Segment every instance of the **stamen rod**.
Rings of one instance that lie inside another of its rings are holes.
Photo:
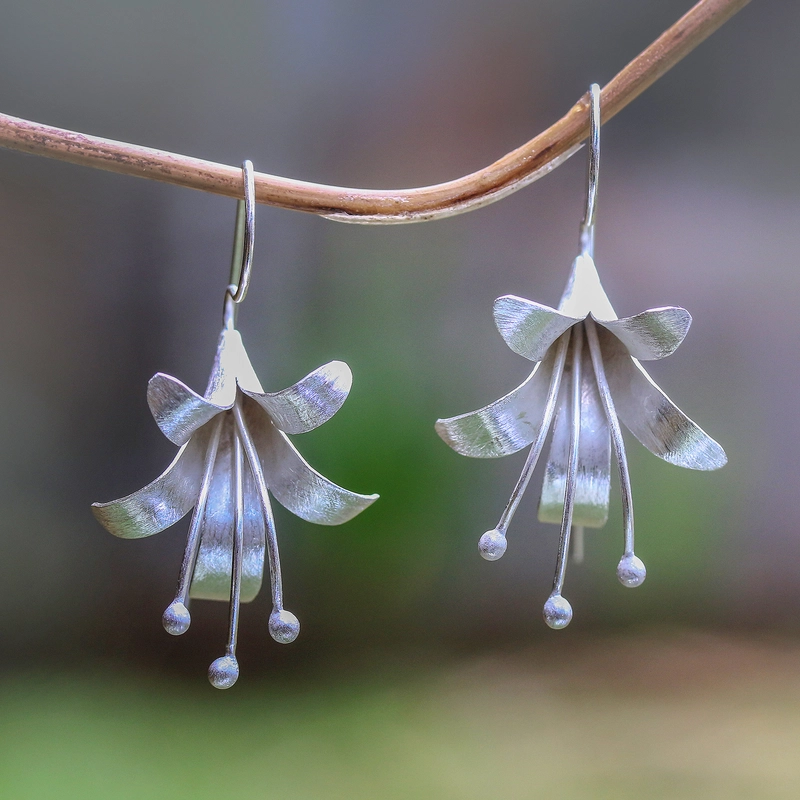
[[[234,432],[234,448],[233,452],[234,470],[234,530],[232,560],[229,629],[229,636],[226,651],[226,656],[235,657],[238,632],[243,556],[244,518],[243,463],[241,439],[238,432]]]
[[[215,421],[206,452],[203,477],[200,490],[191,521],[183,559],[180,571],[176,600],[187,605],[191,583],[197,559],[200,542],[200,529],[205,510],[215,463],[218,451],[224,415],[219,415]]]
[[[281,571],[276,531],[266,483],[258,454],[246,424],[240,403],[236,402],[233,409],[237,427],[254,478],[257,486],[265,522],[267,550],[270,570],[272,598],[274,609],[283,610],[283,597]]]
[[[504,536],[529,482],[542,450],[552,422],[564,369],[570,336],[570,329],[559,338],[555,360],[544,411],[542,424],[538,435],[531,448],[519,478],[511,494],[510,499],[496,527]]]
[[[618,465],[623,516],[625,556],[632,556],[634,552],[634,526],[632,492],[624,442],[620,425],[606,377],[599,339],[594,321],[589,316],[585,321],[588,342],[599,392],[609,426],[613,447]]]
[[[560,595],[564,584],[571,532],[574,500],[574,491],[577,472],[580,431],[581,391],[581,366],[583,343],[583,324],[577,324],[574,329],[572,356],[572,387],[571,400],[572,410],[570,443],[565,488],[565,495],[556,572],[553,584],[553,595]]]

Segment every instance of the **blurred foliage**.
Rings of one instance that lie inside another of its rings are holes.
[[[678,800],[790,800],[800,791],[800,773],[795,744],[800,733],[800,652],[795,644],[706,635],[639,635],[604,637],[511,656],[504,654],[452,664],[418,664],[343,671],[261,684],[248,679],[224,696],[210,688],[174,681],[143,681],[124,672],[69,673],[56,677],[35,674],[6,681],[0,701],[0,794],[24,800],[57,797],[65,800],[206,799],[233,796],[243,799],[355,800],[375,798],[433,800],[520,800],[551,795],[570,800]]]

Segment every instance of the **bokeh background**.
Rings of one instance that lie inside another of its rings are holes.
[[[507,292],[556,304],[577,248],[586,161],[581,153],[548,177],[493,206],[454,219],[412,226],[359,227],[261,206],[252,286],[239,325],[264,386],[279,389],[334,357],[350,363],[356,379],[346,406],[328,425],[296,441],[312,465],[346,487],[383,495],[379,502],[344,528],[315,528],[277,509],[287,602],[304,626],[291,648],[268,638],[266,595],[242,609],[237,687],[220,694],[205,681],[206,666],[224,650],[227,605],[197,602],[191,631],[175,640],[161,630],[160,614],[172,598],[187,522],[149,540],[114,540],[93,520],[88,505],[133,491],[159,474],[175,452],[148,415],[145,382],[161,370],[203,389],[215,347],[232,243],[233,200],[0,150],[0,509],[0,795],[11,798],[412,798],[736,798],[796,798],[800,790],[800,527],[797,411],[800,186],[797,3],[755,1],[605,127],[596,254],[606,287],[620,315],[671,303],[689,308],[696,322],[678,354],[650,369],[665,390],[726,447],[731,463],[719,473],[691,473],[661,462],[629,439],[639,552],[650,572],[641,590],[623,590],[613,574],[622,546],[617,493],[607,528],[589,535],[585,564],[570,566],[566,587],[576,618],[561,634],[545,629],[540,612],[554,569],[557,531],[536,522],[537,477],[514,520],[507,557],[491,565],[477,557],[476,538],[495,524],[525,457],[477,462],[454,455],[433,433],[432,421],[481,406],[520,383],[528,367],[503,344],[492,323],[492,300]],[[250,157],[258,170],[325,183],[369,187],[415,186],[446,180],[481,168],[553,123],[595,81],[602,85],[689,7],[687,0],[547,0],[363,2],[119,2],[32,0],[3,4],[0,31],[0,111],[58,126],[233,164]]]

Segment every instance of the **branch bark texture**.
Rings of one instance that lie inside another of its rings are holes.
[[[469,211],[497,200],[529,184],[559,165],[577,150],[589,133],[588,95],[583,97],[557,122],[530,141],[481,170],[449,182],[420,188],[389,190],[358,189],[322,185],[256,172],[256,202],[321,215],[339,221],[382,224],[426,221]],[[70,131],[0,114],[0,146],[92,167],[234,197],[242,197],[242,173],[240,168]],[[610,81],[601,92],[601,120],[610,119],[747,4],[750,0],[701,0]]]

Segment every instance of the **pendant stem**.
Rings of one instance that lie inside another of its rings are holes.
[[[234,431],[234,446],[233,450],[234,472],[233,479],[234,487],[234,531],[232,557],[229,632],[226,655],[233,658],[235,654],[237,642],[240,607],[243,557],[244,521],[243,458],[241,439],[238,432]]]
[[[218,451],[224,415],[219,415],[214,422],[205,457],[203,476],[197,502],[195,505],[190,525],[183,559],[180,570],[179,579],[175,600],[188,606],[190,588],[196,564],[200,541],[200,530],[208,497],[212,477]]]
[[[272,600],[274,609],[279,611],[283,609],[283,594],[280,561],[277,538],[273,515],[267,487],[260,459],[245,421],[239,400],[233,408],[237,429],[257,487],[265,523],[266,540],[270,572]]]
[[[620,425],[606,377],[599,339],[595,323],[590,317],[585,322],[589,347],[600,396],[608,422],[614,451],[618,466],[624,530],[624,555],[634,555],[634,525],[632,492],[624,442]]]
[[[504,536],[526,489],[541,453],[552,422],[565,365],[570,337],[570,329],[560,337],[558,344],[541,426],[536,439],[532,445],[519,478],[512,492],[507,505],[501,516],[496,529]]]
[[[571,431],[569,452],[565,486],[565,494],[556,571],[553,584],[552,595],[561,595],[565,579],[571,531],[574,501],[574,492],[577,473],[580,432],[581,390],[581,367],[583,344],[583,324],[577,324],[574,329],[572,356]]]
[[[624,533],[624,553],[617,567],[617,577],[625,587],[634,588],[642,584],[646,577],[646,569],[644,563],[634,554],[634,525],[632,493],[624,442],[621,429],[605,373],[600,343],[595,323],[590,317],[585,322],[594,371],[596,376],[598,388],[610,428],[613,447],[618,464],[623,515]]]

